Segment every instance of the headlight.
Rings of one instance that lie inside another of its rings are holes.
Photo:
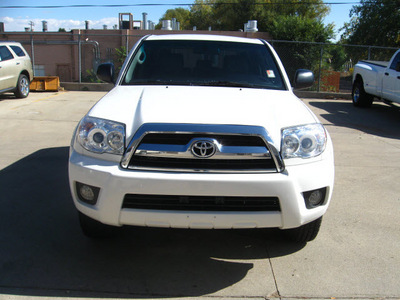
[[[119,123],[107,120],[96,118],[86,116],[80,123],[78,127],[77,134],[77,141],[87,150],[93,152],[100,153],[123,154],[125,142],[125,128],[124,124]]]
[[[327,138],[325,130],[322,124],[311,124],[301,126],[286,128],[282,130],[282,138],[281,153],[283,158],[296,158],[294,157],[307,158],[314,157],[320,155],[325,149]]]

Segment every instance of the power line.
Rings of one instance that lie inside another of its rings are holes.
[[[1,9],[23,9],[21,8],[30,9],[47,9],[70,8],[100,8],[123,7],[130,7],[153,6],[187,6],[216,5],[213,3],[201,3],[203,4],[189,3],[170,4],[162,3],[144,3],[140,4],[88,4],[66,5],[31,5],[33,6],[27,5],[20,6],[16,5],[4,6],[0,6]],[[265,2],[253,3],[256,5],[324,5],[356,5],[361,3],[353,1],[351,2],[326,2],[322,3],[306,2]],[[218,2],[215,4],[223,5],[236,5],[240,3],[235,2]],[[366,1],[363,3],[375,3],[372,1]]]

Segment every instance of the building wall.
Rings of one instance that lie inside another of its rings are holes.
[[[130,50],[139,39],[146,35],[151,34],[163,35],[164,34],[201,34],[224,35],[253,38],[259,38],[267,40],[271,38],[268,33],[260,32],[255,33],[235,31],[188,31],[138,30],[73,30],[69,32],[6,32],[1,34],[1,40],[7,40],[21,42],[30,55],[35,66],[35,75],[59,76],[61,82],[74,82],[79,81],[79,71],[81,71],[81,81],[88,81],[95,80],[94,73],[99,63],[110,61],[114,62],[118,66],[118,56],[115,49],[121,49],[122,45]]]

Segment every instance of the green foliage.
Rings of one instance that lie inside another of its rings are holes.
[[[215,27],[216,21],[214,17],[213,5],[217,1],[213,0],[195,0],[193,4],[190,9],[190,27],[196,26],[198,30],[207,30],[209,26]]]
[[[326,69],[330,69],[338,71],[342,71],[344,64],[349,61],[349,59],[345,50],[344,47],[340,46],[332,45],[333,46],[328,46],[326,50],[329,55],[327,62],[329,62],[329,67],[325,68]]]
[[[215,25],[216,29],[221,30],[236,31],[243,28],[245,23],[246,23],[250,20],[260,19],[259,18],[264,7],[256,4],[260,1],[256,0],[241,0],[231,1],[228,3],[225,2],[227,1],[217,0],[213,8],[214,17],[217,21]]]
[[[214,29],[219,30],[236,31],[243,28],[243,25],[249,20],[258,20],[258,24],[259,30],[268,32],[274,20],[278,19],[283,16],[289,16],[313,19],[321,23],[323,18],[329,13],[329,7],[324,4],[322,0],[300,0],[296,1],[292,0],[233,0],[228,2],[224,0],[196,0],[190,9],[191,26],[195,25],[199,29],[207,29],[210,25]]]
[[[350,13],[351,21],[345,24],[343,28],[342,40],[350,44],[368,45],[372,45],[388,47],[400,47],[400,0],[361,0],[359,5],[354,5]]]
[[[322,0],[233,0],[229,1],[221,0],[195,0],[190,9],[179,8],[167,10],[161,20],[157,27],[161,27],[160,22],[164,19],[176,18],[181,24],[181,29],[192,29],[194,25],[199,30],[206,30],[211,26],[213,30],[236,31],[243,28],[245,23],[251,20],[258,20],[259,31],[273,33],[273,39],[281,39],[311,41],[326,41],[333,37],[333,24],[324,26],[322,20],[329,12],[329,6],[325,5]],[[287,28],[284,33],[281,29],[280,23],[283,26],[300,25],[301,30],[295,27]]]
[[[329,14],[330,10],[329,6],[328,6],[321,0],[299,0],[297,5],[287,5],[289,6],[283,5],[283,6],[288,8],[289,10],[292,6],[292,10],[291,15],[295,15],[300,16],[307,18],[316,19],[319,21],[322,21],[324,17],[325,17]]]
[[[101,83],[101,80],[98,79],[96,74],[93,69],[87,69],[86,71],[86,75],[82,74],[82,82],[99,83]]]
[[[324,43],[328,42],[333,36],[333,25],[326,26],[321,22],[316,19],[291,15],[273,19],[269,32],[275,40],[298,41],[302,41]],[[321,59],[321,45],[304,44],[282,43],[275,43],[274,46],[280,55],[281,59],[290,78],[292,79],[297,68],[306,68],[314,71],[318,70]],[[329,52],[323,49],[323,54],[322,61],[324,62],[328,60],[330,56]]]
[[[283,16],[274,19],[268,31],[272,35],[274,39],[279,40],[297,41],[320,42],[326,42],[330,39],[334,37],[333,25],[331,24],[325,26],[322,22],[312,18],[290,15],[288,16]]]
[[[190,10],[182,8],[178,7],[180,8],[172,9],[168,9],[160,20],[160,24],[162,20],[170,20],[175,17],[177,21],[180,22],[180,28],[183,30],[187,30],[191,29],[190,20],[190,14],[191,14]]]
[[[117,67],[116,65],[117,70],[120,70],[126,58],[127,54],[127,50],[125,46],[121,46],[120,48],[115,48],[117,59]]]

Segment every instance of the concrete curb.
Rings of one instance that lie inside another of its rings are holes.
[[[112,89],[115,85],[108,83],[85,83],[65,82],[61,82],[61,86],[66,90],[73,91],[108,91]],[[300,98],[307,98],[330,99],[342,99],[351,100],[351,92],[345,93],[322,92],[308,91],[295,91],[294,93]]]
[[[61,82],[61,88],[62,86],[65,90],[72,91],[110,91],[114,86],[113,84],[107,83],[85,83],[65,82]]]
[[[351,94],[350,92],[341,92],[337,93],[331,92],[325,92],[307,91],[294,91],[295,95],[300,98],[308,98],[327,99],[341,99],[350,100],[352,99]]]

